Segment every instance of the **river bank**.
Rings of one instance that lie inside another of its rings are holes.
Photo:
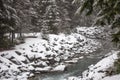
[[[106,54],[112,51],[110,50],[115,50],[117,49],[112,46],[113,44],[110,43],[112,42],[105,40],[107,41],[103,40],[100,40],[100,39],[98,40],[102,43],[102,47],[98,49],[92,53],[90,54],[84,55],[84,58],[83,58],[79,60],[78,61],[77,63],[69,65],[67,68],[67,71],[63,72],[48,73],[36,75],[37,76],[29,80],[63,80],[67,78],[69,79],[67,80],[74,80],[75,79],[76,80],[77,77],[69,77],[72,76],[82,76],[82,73],[86,70],[87,70],[89,66],[93,64],[93,65],[97,63],[99,61],[105,57],[109,56]]]
[[[41,39],[40,35],[35,38],[26,38],[25,43],[23,44],[17,45],[14,50],[0,52],[0,59],[1,57],[0,63],[1,67],[0,65],[1,80],[7,79],[10,80],[14,80],[16,79],[21,80],[25,80],[30,77],[35,76],[36,72],[38,74],[49,72],[53,72],[64,71],[69,63],[76,63],[80,59],[85,57],[83,55],[88,55],[91,53],[92,53],[101,48],[101,42],[95,39],[90,39],[95,35],[99,35],[100,37],[100,32],[101,34],[102,30],[96,30],[100,28],[93,27],[87,28],[88,31],[85,30],[87,29],[83,27],[80,29],[75,33],[71,33],[70,35],[61,34],[57,35],[50,34],[49,37],[49,41]],[[83,34],[90,33],[86,35],[88,36],[81,35],[81,33],[78,33],[78,31],[80,32],[81,29]],[[79,58],[75,55],[81,55]],[[88,38],[89,35],[91,38]],[[101,36],[103,36],[102,34]],[[93,30],[90,30],[91,29]]]

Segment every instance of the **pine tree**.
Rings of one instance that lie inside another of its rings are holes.
[[[104,26],[105,25],[109,26],[113,29],[113,33],[114,32],[112,36],[113,38],[113,40],[112,41],[118,44],[119,47],[120,45],[120,6],[119,8],[120,4],[120,0],[85,0],[80,2],[84,3],[83,4],[82,7],[81,5],[77,12],[81,12],[80,13],[84,11],[88,11],[86,13],[86,15],[88,15],[92,14],[93,11],[96,11],[97,13],[97,17],[93,25],[97,24],[98,25]]]
[[[5,38],[5,34],[7,33],[14,32],[16,23],[16,12],[14,8],[10,6],[12,5],[11,4],[12,2],[8,0],[2,1],[4,0],[0,0],[0,48],[4,48],[2,47],[7,48],[10,46],[10,42],[6,36]],[[12,44],[13,42],[13,36],[12,38]]]

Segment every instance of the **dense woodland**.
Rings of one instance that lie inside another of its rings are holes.
[[[113,35],[114,37],[113,41],[118,43],[119,45],[120,41],[120,27],[119,29],[120,23],[119,24],[120,18],[120,9],[119,4],[120,6],[120,1],[118,0],[113,1],[109,0],[95,0],[97,1],[91,0],[84,0],[86,1],[78,0],[0,0],[0,45],[1,43],[0,48],[4,47],[6,48],[13,45],[15,36],[14,37],[15,33],[19,33],[19,38],[23,39],[22,38],[22,33],[31,32],[41,32],[44,34],[53,33],[51,34],[56,34],[60,32],[69,33],[71,33],[75,27],[79,25],[82,26],[91,26],[91,23],[92,25],[94,20],[95,22],[95,24],[104,26],[105,25],[109,26],[109,24],[111,28],[115,29],[115,31],[112,32],[116,33]],[[11,33],[10,34],[9,36],[13,36],[8,39],[8,36],[4,35],[7,33]],[[86,17],[85,14],[91,16]],[[95,19],[96,15],[97,17],[95,21]],[[80,15],[79,13],[80,11]]]
[[[81,16],[79,15],[75,16],[75,13],[76,11],[79,7],[80,3],[73,3],[73,0],[0,0],[0,45],[1,49],[3,47],[7,48],[9,45],[12,46],[14,41],[15,36],[15,33],[19,33],[19,38],[20,38],[24,37],[22,35],[23,31],[24,33],[29,32],[41,32],[44,34],[46,34],[51,33],[56,34],[60,32],[70,33],[73,29],[74,28],[78,25],[83,26],[91,26],[92,22],[92,17],[90,16],[91,18],[83,16],[82,14]],[[10,33],[9,37],[10,36],[12,36],[11,39],[8,39],[5,35],[6,33]],[[11,43],[12,41],[12,45]]]
[[[117,74],[118,79],[115,78],[115,80],[120,80],[120,74],[119,76],[120,70],[120,0],[0,0],[0,66],[0,80],[27,80],[36,76],[36,74],[51,73],[49,74],[55,73],[55,78],[56,72],[62,72],[66,71],[65,74],[59,73],[64,76],[64,78],[68,77],[67,70],[69,73],[69,66],[77,63],[77,67],[71,66],[75,68],[75,75],[79,75],[79,72],[82,76],[76,78],[72,77],[64,80],[104,80],[104,78],[108,76],[115,75]],[[94,63],[92,62],[97,62],[97,60],[101,60],[95,65],[89,65]],[[69,77],[74,73],[71,68]],[[96,61],[91,61],[88,59],[93,59]],[[82,72],[81,71],[83,67],[88,67],[84,68]],[[58,74],[60,78],[62,78],[61,75]],[[85,69],[89,69],[84,72]],[[110,80],[109,78],[105,80]],[[115,43],[115,46],[112,44]]]

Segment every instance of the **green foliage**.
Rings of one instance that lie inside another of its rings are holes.
[[[119,59],[114,63],[115,69],[115,74],[120,74],[120,59]]]
[[[24,39],[22,38],[15,39],[13,42],[9,39],[6,37],[2,37],[4,38],[0,38],[0,50],[10,49],[11,48],[15,46],[13,45],[16,45],[24,43]]]
[[[0,39],[0,49],[9,49],[9,48],[14,46],[14,44],[9,40],[11,39],[8,39],[4,37],[5,38]]]
[[[112,43],[113,41],[116,45],[117,46],[120,48],[120,31],[117,31],[119,32],[115,32],[117,33],[112,35],[113,38]]]
[[[15,44],[11,42],[13,41],[9,41],[12,39],[8,39],[5,35],[7,33],[13,32],[16,28],[18,16],[17,18],[16,10],[12,7],[11,3],[13,2],[10,0],[0,0],[0,48],[6,49],[11,48],[9,47],[14,45]]]
[[[86,14],[86,15],[90,15],[92,13],[93,9],[93,6],[92,8],[94,1],[95,0],[86,0],[81,8],[80,12],[83,12],[85,8],[88,10]]]

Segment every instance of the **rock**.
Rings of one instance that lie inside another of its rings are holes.
[[[4,55],[6,54],[1,54],[2,57],[6,56]]]
[[[16,58],[12,56],[8,59],[10,60]]]
[[[40,65],[36,64],[31,65],[36,68],[37,67],[42,67],[40,68],[46,67],[42,64],[38,64]]]
[[[36,76],[32,73],[30,73],[28,78],[30,77],[34,77]]]
[[[47,55],[44,57],[51,57],[51,55]]]
[[[10,61],[17,65],[21,65],[21,64],[18,60],[14,58],[15,59],[9,59]]]
[[[59,65],[55,67],[52,71],[64,71],[66,67],[65,65]]]
[[[25,64],[29,63],[28,62],[28,60],[21,61]]]
[[[33,48],[33,46],[29,45],[30,48]]]
[[[15,71],[14,70],[12,74],[15,76],[19,75],[19,72]]]
[[[50,59],[48,59],[49,63],[49,65],[52,65],[56,63],[56,60],[55,62],[54,58]]]
[[[46,51],[49,51],[51,49],[47,48],[46,47]]]
[[[41,53],[43,53],[43,51],[38,52]]]
[[[28,72],[28,68],[26,67],[22,66],[17,68],[22,72]]]
[[[54,60],[58,62],[60,62],[60,58],[58,57],[57,56]]]
[[[31,52],[34,52],[32,49]]]
[[[78,59],[72,59],[74,60],[65,61],[65,63],[74,64],[72,63],[77,63],[78,61]]]
[[[25,57],[30,61],[32,60],[27,56],[29,55],[24,55],[24,57]]]
[[[4,63],[1,61],[0,59],[0,63]]]
[[[35,70],[36,69],[32,66],[30,66],[27,68],[31,71]]]
[[[22,49],[25,50],[25,48]]]
[[[15,51],[16,54],[21,55],[21,52],[17,51]]]
[[[44,73],[49,72],[51,71],[49,70],[53,69],[49,66],[48,67],[40,68],[35,68],[35,71],[38,72]]]
[[[80,78],[76,77],[72,76],[74,77],[68,77],[68,79],[66,80],[82,80]]]

